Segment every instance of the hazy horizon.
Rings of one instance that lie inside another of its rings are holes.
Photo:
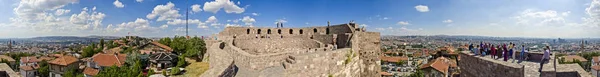
[[[284,23],[285,27],[295,27],[326,26],[328,20],[333,24],[344,24],[352,20],[369,31],[379,32],[383,35],[458,35],[504,37],[553,38],[600,38],[600,0],[583,0],[579,1],[565,0],[541,0],[519,1],[473,0],[446,0],[442,1],[424,0],[413,1],[393,0],[364,1],[360,0],[338,1],[316,0],[255,0],[251,1],[229,0],[194,0],[187,2],[183,0],[2,0],[0,3],[6,7],[0,7],[0,38],[28,38],[42,36],[88,36],[92,35],[103,36],[124,36],[129,35],[149,37],[168,37],[185,35],[186,8],[188,10],[189,36],[206,36],[217,33],[227,26],[260,27],[274,27],[276,22]]]

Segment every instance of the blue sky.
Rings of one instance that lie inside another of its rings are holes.
[[[596,0],[466,0],[250,0],[246,1],[234,0],[190,0],[187,5],[185,0],[59,0],[0,0],[0,26],[0,38],[20,38],[42,36],[77,36],[100,35],[119,36],[132,35],[154,37],[163,37],[179,35],[184,35],[186,9],[189,9],[189,27],[190,35],[207,36],[217,33],[227,26],[274,27],[276,22],[285,23],[285,27],[325,26],[329,20],[333,24],[340,24],[347,23],[352,20],[371,31],[379,32],[383,35],[471,35],[511,37],[572,38],[586,38],[591,37],[596,38],[600,37],[600,27],[598,22],[600,15],[600,2]]]

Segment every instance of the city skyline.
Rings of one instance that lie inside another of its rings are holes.
[[[87,36],[91,35],[108,36],[120,36],[131,35],[151,37],[168,37],[185,35],[185,11],[189,8],[189,26],[190,36],[204,36],[220,32],[224,27],[233,26],[274,27],[276,22],[283,22],[285,27],[299,27],[326,26],[328,20],[333,24],[344,24],[353,20],[370,31],[380,32],[384,35],[472,35],[481,36],[514,37],[561,38],[600,38],[600,27],[597,22],[600,16],[600,2],[596,0],[575,1],[565,0],[553,0],[549,1],[543,0],[521,1],[479,1],[475,0],[437,1],[398,1],[394,0],[376,1],[332,1],[310,0],[293,1],[285,0],[254,1],[224,0],[190,0],[188,4],[183,0],[178,1],[172,0],[103,0],[99,1],[91,0],[2,0],[0,3],[8,7],[0,7],[0,38],[21,38],[43,36]]]

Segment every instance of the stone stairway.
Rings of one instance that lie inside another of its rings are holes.
[[[285,60],[286,61],[282,63],[284,68],[285,69],[289,68],[291,65],[296,63],[296,57],[294,56],[290,56],[292,55],[288,56]]]

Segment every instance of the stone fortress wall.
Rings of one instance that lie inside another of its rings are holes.
[[[577,64],[558,64],[558,60],[555,60],[554,55],[551,55],[551,58],[548,63],[544,64],[542,72],[538,72],[540,67],[539,61],[525,61],[519,62],[518,60],[511,63],[512,59],[507,61],[502,61],[502,59],[493,59],[488,56],[483,57],[479,56],[475,56],[475,55],[467,51],[462,51],[459,56],[461,60],[458,61],[458,65],[460,68],[461,74],[460,72],[461,77],[593,77]],[[541,59],[543,54],[535,53],[529,53],[531,54],[530,58],[537,59]]]
[[[503,63],[500,61],[493,61],[482,59],[472,55],[473,54],[467,54],[461,53],[460,56],[461,61],[458,61],[459,67],[461,70],[461,77],[512,77],[524,77],[524,69],[522,65],[511,63]]]
[[[368,77],[378,77],[379,65],[378,53],[379,49],[379,33],[375,32],[365,32],[358,28],[354,28],[358,25],[353,23],[321,27],[293,28],[264,28],[242,27],[228,27],[218,35],[220,41],[215,43],[208,47],[208,52],[210,64],[210,69],[202,75],[204,77],[219,76],[234,73],[234,76],[253,77],[310,77],[319,76],[323,77],[331,75],[331,76]],[[223,66],[234,66],[234,69]]]

